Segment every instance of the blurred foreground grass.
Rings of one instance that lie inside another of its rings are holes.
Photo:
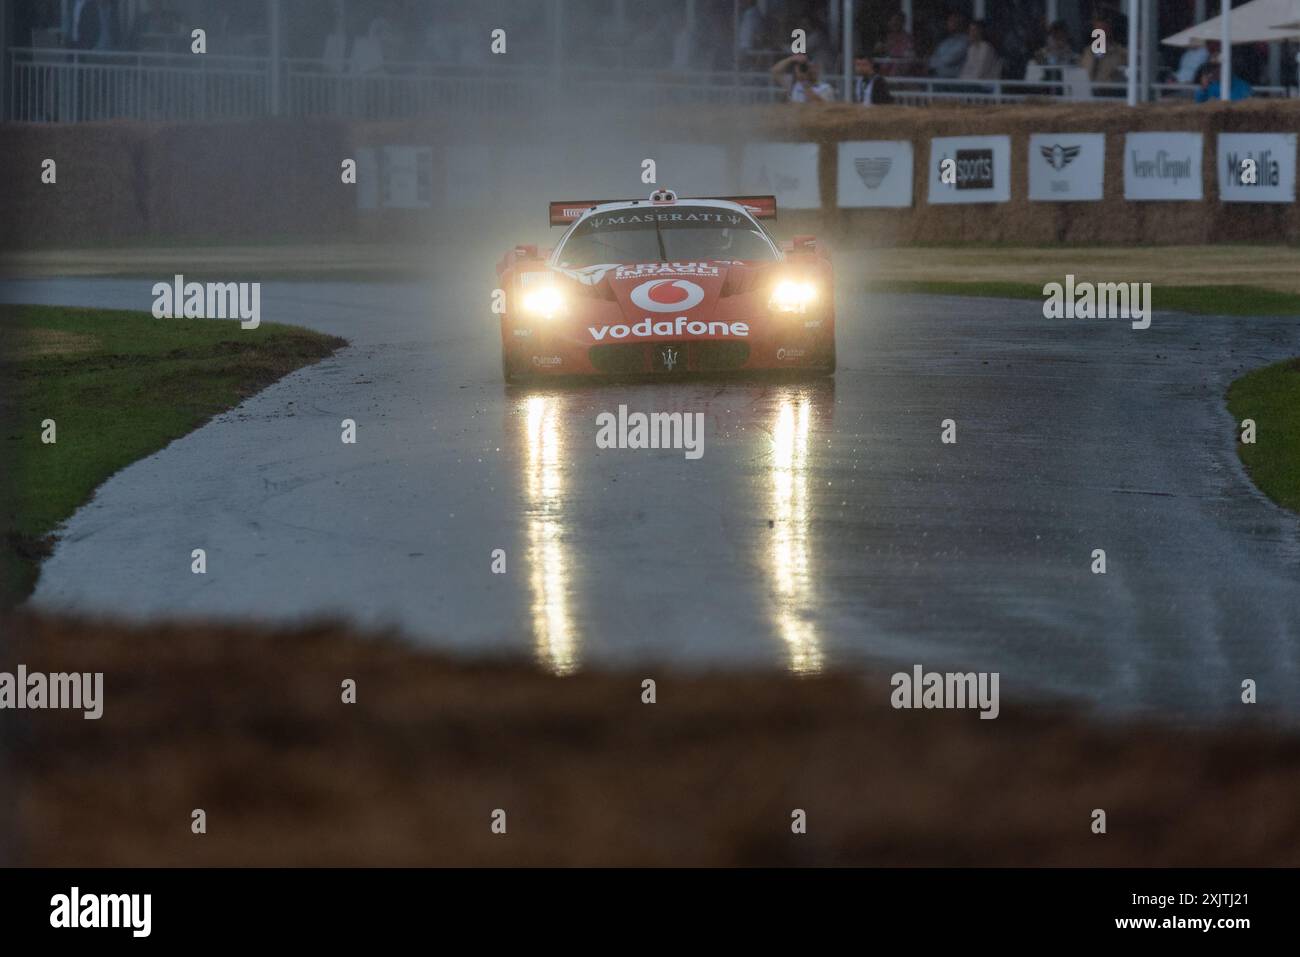
[[[87,722],[77,710],[12,712],[14,827],[20,836],[16,864],[35,866],[929,865],[950,866],[1295,866],[1300,864],[1300,729],[1274,705],[1241,706],[1235,684],[1206,685],[1229,709],[1218,726],[1172,727],[1146,717],[1096,717],[1065,703],[1030,699],[1003,682],[1000,717],[983,721],[975,710],[894,710],[888,672],[837,672],[800,676],[758,670],[703,673],[673,668],[583,669],[560,678],[525,660],[463,660],[387,636],[327,623],[290,629],[183,622],[132,627],[108,622],[22,616],[0,621],[13,661],[39,672],[104,672],[103,716]],[[197,839],[188,827],[194,806],[207,810],[211,832]],[[493,834],[490,815],[497,807],[507,812],[507,834]],[[1092,808],[1107,812],[1107,833],[1092,833]],[[655,677],[657,703],[642,703],[645,675]],[[792,832],[793,808],[807,813],[807,833]],[[356,681],[356,703],[340,701],[344,678]]]

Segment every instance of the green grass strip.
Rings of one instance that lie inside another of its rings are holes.
[[[1238,451],[1252,480],[1269,496],[1283,506],[1300,512],[1300,359],[1292,359],[1250,372],[1234,381],[1227,391],[1228,407],[1238,424],[1238,435],[1240,440],[1240,423],[1249,417],[1256,423],[1256,441],[1252,444],[1238,443]]]
[[[1202,314],[1249,316],[1275,316],[1300,315],[1300,295],[1242,285],[1223,285],[1219,286],[1152,286],[1151,297],[1155,309]],[[878,292],[1044,300],[1043,284],[992,281],[988,282],[883,280],[869,283],[869,291]]]
[[[0,606],[7,607],[27,596],[36,581],[39,561],[52,548],[52,533],[112,474],[183,436],[293,370],[322,359],[346,341],[300,328],[268,323],[246,331],[233,321],[158,319],[142,313],[32,306],[0,306],[0,374],[6,386],[0,409],[4,440],[4,540],[0,550]],[[56,443],[42,443],[42,421],[55,420]]]

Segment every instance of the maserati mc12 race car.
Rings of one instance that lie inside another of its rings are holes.
[[[646,200],[551,202],[550,224],[569,226],[552,252],[523,244],[508,251],[497,267],[505,304],[501,319],[503,373],[508,382],[558,375],[663,375],[750,370],[795,370],[813,374],[832,374],[836,365],[831,263],[827,251],[810,235],[779,244],[761,221],[777,216],[774,196],[680,199],[670,190],[657,190]]]

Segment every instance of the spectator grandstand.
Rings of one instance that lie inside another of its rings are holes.
[[[5,6],[0,22],[0,119],[35,122],[111,119],[197,119],[251,116],[332,114],[381,118],[416,114],[443,107],[478,109],[521,108],[560,98],[624,96],[649,105],[844,100],[853,96],[855,53],[871,53],[876,72],[888,78],[893,102],[913,106],[937,102],[1014,102],[1034,97],[1123,97],[1129,80],[1127,9],[1140,10],[1142,42],[1134,53],[1137,99],[1193,98],[1204,53],[1160,45],[1159,38],[1203,20],[1218,4],[1200,0],[659,0],[653,4],[619,0],[33,0]],[[1294,40],[1233,46],[1232,73],[1256,96],[1295,95]],[[819,73],[816,95],[802,96],[803,84],[772,83],[770,69],[797,52]],[[192,53],[193,30],[205,31],[206,54]],[[1093,29],[1107,32],[1106,52],[1094,52]],[[504,52],[492,52],[493,29],[505,30]],[[794,31],[801,31],[802,49],[792,49]]]

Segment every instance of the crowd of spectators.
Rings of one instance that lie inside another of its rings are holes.
[[[989,20],[970,20],[970,2],[944,9],[938,0],[917,0],[915,33],[898,7],[886,0],[859,0],[854,27],[851,101],[889,102],[889,79],[921,77],[954,81],[951,87],[1005,79],[1058,84],[1072,76],[1078,82],[1112,88],[1125,82],[1127,22],[1110,0],[1090,0],[1073,7],[1075,21],[1041,22],[1042,0],[996,0],[985,5]],[[844,47],[828,18],[828,0],[696,0],[688,7],[685,1],[564,0],[562,36],[566,68],[662,71],[666,73],[768,72],[793,103],[813,103],[836,98]],[[485,67],[494,61],[483,36],[483,24],[494,16],[511,25],[511,63],[542,65],[552,62],[557,46],[550,33],[553,4],[493,0],[282,0],[288,56],[321,61],[335,71],[358,73],[399,70],[413,66]],[[57,37],[53,44],[87,50],[188,50],[188,27],[196,9],[202,11],[212,50],[264,55],[269,41],[264,0],[29,0],[18,33],[30,23],[32,37]],[[1202,45],[1181,51],[1161,46],[1154,80],[1209,88],[1216,83],[1217,50]],[[1233,97],[1250,95],[1247,80],[1261,81],[1263,52],[1248,46],[1234,48]],[[802,30],[800,53],[791,50],[793,31]],[[1094,42],[1095,30],[1105,33],[1105,47]],[[1091,19],[1079,21],[1079,11],[1092,11]]]
[[[1121,96],[1128,72],[1127,19],[1116,10],[1096,3],[1093,14],[1076,34],[1063,19],[1024,27],[1032,18],[1001,22],[1004,36],[997,36],[991,22],[969,19],[961,9],[948,9],[939,21],[917,28],[928,39],[919,42],[909,31],[900,11],[856,25],[855,55],[849,101],[871,104],[891,101],[887,77],[947,79],[958,82],[933,87],[945,91],[980,89],[970,82],[1012,79],[1049,84],[1082,84],[1092,96]],[[814,16],[818,28],[809,35],[808,56],[783,56],[772,65],[773,79],[785,89],[791,102],[805,103],[829,99],[823,77],[841,73],[835,50],[825,41],[824,24]],[[1219,98],[1219,45],[1212,43],[1180,50],[1160,46],[1152,77],[1155,82],[1195,85],[1197,102]],[[1230,93],[1232,100],[1250,97],[1254,88],[1242,76],[1261,76],[1266,47],[1234,46],[1234,71]],[[757,0],[747,0],[742,39],[752,44],[766,29]],[[818,92],[810,93],[807,77],[812,76]],[[1062,88],[1043,86],[1043,92]],[[863,93],[871,84],[872,94]]]

